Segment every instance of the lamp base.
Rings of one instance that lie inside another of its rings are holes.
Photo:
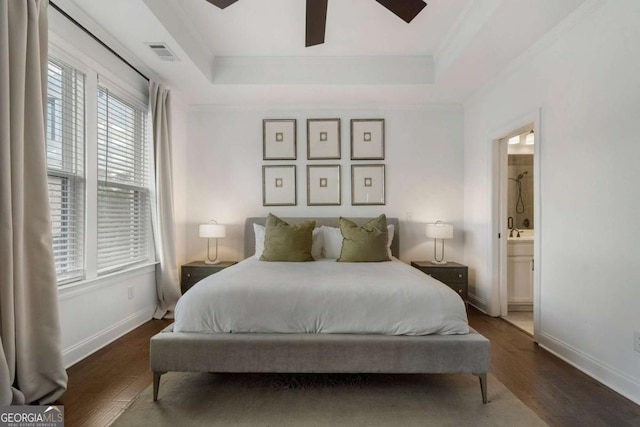
[[[438,239],[436,237],[434,240],[434,257],[432,263],[438,265],[444,265],[448,263],[444,260],[444,239],[439,239],[441,240],[442,250],[442,254],[440,258],[441,259],[438,259],[437,254],[437,247],[436,243]]]
[[[213,260],[211,260],[210,255],[210,240],[208,237],[207,242],[207,258],[204,262],[205,264],[210,265],[215,265],[220,263],[220,260],[218,260],[218,240],[217,238],[215,239],[216,243],[215,249],[216,248],[215,256]]]

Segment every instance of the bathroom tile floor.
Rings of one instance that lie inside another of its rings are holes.
[[[533,312],[519,311],[510,311],[507,316],[503,317],[503,319],[532,336],[534,331],[533,316]]]

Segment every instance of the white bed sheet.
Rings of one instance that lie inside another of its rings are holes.
[[[312,262],[265,262],[252,257],[200,281],[181,297],[176,306],[174,332],[226,333],[348,333],[398,335],[465,334],[469,331],[464,302],[452,289],[418,270],[394,258],[391,262],[369,263],[340,263],[328,258]]]

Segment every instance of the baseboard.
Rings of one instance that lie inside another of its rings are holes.
[[[508,311],[511,312],[532,312],[533,310],[533,303],[524,303],[512,302],[508,304]]]
[[[475,307],[482,312],[486,314],[488,312],[487,305],[488,307],[487,301],[484,300],[478,297],[474,294],[472,293],[468,293],[468,295],[467,299],[469,304]]]
[[[543,332],[539,332],[539,345],[566,362],[610,388],[634,402],[640,405],[640,383],[614,368],[610,367],[598,360],[567,344]]]
[[[155,310],[155,306],[143,309],[107,328],[87,338],[68,348],[63,350],[63,361],[67,369],[82,360],[139,326],[152,319],[152,316]]]

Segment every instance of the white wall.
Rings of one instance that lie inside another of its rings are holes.
[[[150,320],[157,303],[155,288],[155,264],[123,273],[116,273],[60,290],[59,298],[62,334],[62,346],[64,365],[68,367],[83,359],[133,329]],[[129,299],[129,292],[132,292],[133,299]]]
[[[537,218],[536,228],[541,228],[541,259],[535,261],[541,278],[540,343],[604,383],[640,403],[640,353],[633,350],[633,329],[640,330],[640,273],[638,269],[640,225],[638,218],[640,207],[638,164],[640,157],[640,27],[640,2],[633,0],[587,2],[562,30],[549,34],[497,81],[465,104],[465,231],[465,259],[475,274],[471,291],[479,301],[489,301],[493,290],[489,274],[489,256],[488,234],[490,218],[490,140],[495,129],[541,108],[541,135],[536,134],[540,149],[541,183],[541,218]]]
[[[441,106],[393,106],[370,109],[359,107],[308,107],[269,109],[262,107],[207,107],[192,108],[188,118],[188,142],[183,148],[186,152],[186,215],[187,257],[189,261],[205,259],[207,241],[198,237],[197,224],[213,219],[228,225],[227,238],[220,240],[220,259],[243,260],[243,223],[246,216],[264,216],[270,212],[283,216],[375,216],[382,212],[401,219],[401,258],[406,261],[428,259],[432,257],[432,242],[424,238],[424,223],[440,219],[451,222],[456,226],[455,239],[446,243],[446,255],[449,260],[462,260],[463,180],[463,116],[461,107]],[[351,118],[384,118],[386,130],[386,206],[350,206],[350,122]],[[342,142],[342,161],[306,161],[306,118],[341,118]],[[298,205],[294,207],[262,207],[262,164],[297,164]],[[297,118],[297,146],[298,160],[293,162],[262,161],[262,121],[266,118]],[[341,164],[342,206],[306,207],[306,164],[317,164]],[[407,222],[407,212],[412,220]]]

